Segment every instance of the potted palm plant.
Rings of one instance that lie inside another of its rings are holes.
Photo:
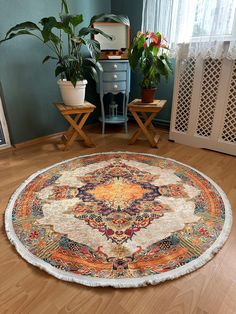
[[[129,49],[128,56],[129,61],[132,71],[139,67],[143,76],[141,84],[141,94],[142,102],[148,103],[153,102],[158,84],[162,75],[166,79],[168,79],[169,74],[173,72],[173,70],[167,54],[168,46],[166,38],[159,33],[149,32],[143,33],[139,31],[134,37],[131,44]]]
[[[49,48],[50,54],[44,58],[43,63],[51,59],[56,61],[55,77],[60,76],[58,83],[60,88],[63,100],[66,105],[75,106],[82,105],[84,101],[87,74],[91,75],[93,79],[98,80],[97,70],[102,70],[101,66],[98,61],[100,53],[100,43],[92,37],[95,35],[100,34],[107,38],[111,37],[99,29],[93,27],[94,22],[108,19],[114,21],[123,23],[129,26],[129,19],[123,15],[105,14],[96,15],[92,17],[88,26],[78,28],[83,21],[83,14],[72,15],[69,11],[67,0],[61,0],[61,11],[59,15],[59,19],[53,16],[42,18],[38,25],[32,22],[28,21],[18,24],[10,29],[6,34],[4,39],[0,41],[0,44],[21,35],[29,35],[39,40]],[[88,53],[82,51],[87,49]]]

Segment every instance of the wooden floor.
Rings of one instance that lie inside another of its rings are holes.
[[[97,145],[96,148],[87,148],[80,142],[75,142],[71,150],[67,152],[59,151],[58,139],[51,139],[44,143],[40,143],[16,150],[0,151],[0,195],[1,225],[0,250],[0,313],[90,313],[115,313],[158,313],[162,314],[169,313],[192,313],[201,314],[205,313],[220,314],[236,313],[236,226],[235,221],[230,237],[220,252],[206,265],[200,269],[184,277],[155,286],[133,289],[91,288],[58,280],[37,268],[30,265],[19,256],[9,242],[5,234],[3,223],[3,214],[9,198],[16,188],[30,175],[38,170],[68,158],[89,153],[120,150],[124,151],[145,152],[173,158],[194,167],[209,176],[224,189],[232,205],[233,211],[236,211],[236,157],[168,142],[168,135],[166,131],[162,131],[159,149],[151,149],[146,140],[140,140],[130,147],[127,143],[130,134],[126,135],[121,127],[110,128],[103,137],[100,133],[100,125],[96,125],[89,128],[91,137]],[[130,125],[130,131],[134,131],[134,125]]]

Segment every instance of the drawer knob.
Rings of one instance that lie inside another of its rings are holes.
[[[116,83],[114,86],[114,89],[117,89],[118,87],[118,85]]]
[[[117,75],[115,73],[113,77],[115,79],[117,79]]]
[[[113,67],[115,69],[117,69],[117,64],[114,64]]]

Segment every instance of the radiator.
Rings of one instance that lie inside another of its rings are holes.
[[[200,58],[189,58],[177,60],[175,77],[174,94],[172,108],[170,135],[170,140],[174,140],[175,142],[192,146],[210,149],[234,155],[236,156],[236,61],[225,59],[214,59],[210,58],[204,59]]]

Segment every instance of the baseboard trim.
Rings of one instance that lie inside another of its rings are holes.
[[[153,120],[154,124],[156,124],[158,126],[168,129],[170,128],[170,122],[171,121],[162,119],[154,118]]]
[[[49,140],[56,139],[60,137],[61,137],[64,132],[60,132],[56,133],[49,135],[35,138],[31,140],[29,140],[15,144],[12,146],[16,149],[19,149],[27,147],[32,145],[41,143]]]

